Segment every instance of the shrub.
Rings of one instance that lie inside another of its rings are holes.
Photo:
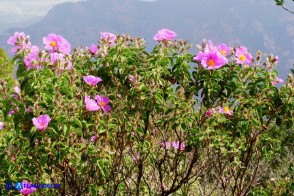
[[[62,188],[52,189],[37,189],[34,194],[89,195],[164,195],[174,194],[187,195],[191,193],[202,195],[216,194],[223,195],[246,195],[256,188],[265,187],[264,183],[271,178],[270,174],[288,164],[283,160],[292,156],[293,142],[288,138],[293,138],[293,106],[294,80],[291,74],[280,89],[276,85],[282,82],[275,68],[279,59],[270,54],[262,64],[260,50],[254,58],[244,46],[230,48],[224,44],[216,46],[210,41],[205,41],[198,48],[199,52],[195,55],[189,52],[191,45],[182,40],[174,40],[176,34],[164,28],[155,37],[158,43],[150,53],[145,50],[145,43],[143,39],[124,35],[103,34],[98,43],[86,49],[76,47],[70,55],[70,45],[62,36],[51,34],[43,39],[46,51],[32,45],[24,33],[17,33],[8,40],[16,54],[15,58],[18,66],[17,75],[21,91],[17,96],[5,96],[0,103],[3,116],[4,127],[0,134],[0,153],[6,168],[1,173],[1,182],[26,180],[32,183],[60,183]],[[280,174],[292,177],[287,171]],[[289,152],[288,156],[281,156],[284,152]]]

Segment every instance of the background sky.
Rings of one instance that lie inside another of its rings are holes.
[[[9,28],[14,27],[18,27],[27,26],[34,23],[39,20],[45,15],[46,15],[51,8],[55,5],[66,2],[72,2],[83,1],[81,0],[0,0],[0,32],[2,32]]]

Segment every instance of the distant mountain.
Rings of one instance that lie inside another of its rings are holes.
[[[39,1],[33,0],[1,0],[0,7],[0,32],[1,34],[6,30],[10,28],[15,27],[21,28],[26,27],[35,23],[40,19],[55,5],[65,2],[72,2],[83,1],[81,0],[43,0]]]
[[[148,48],[152,47],[157,43],[153,40],[153,36],[159,29],[168,28],[178,33],[178,38],[189,40],[194,45],[199,44],[203,38],[210,39],[216,44],[227,43],[234,46],[239,45],[246,45],[254,55],[258,49],[266,53],[273,53],[280,57],[279,70],[284,78],[294,63],[294,46],[293,42],[294,38],[294,16],[288,13],[283,11],[267,0],[238,0],[240,1],[230,0],[223,1],[215,0],[159,0],[150,2],[134,0],[89,0],[75,3],[64,3],[56,6],[40,21],[26,28],[19,28],[11,29],[2,34],[0,41],[0,46],[8,50],[10,46],[7,46],[6,41],[11,34],[16,31],[22,31],[29,35],[33,44],[42,46],[42,37],[46,36],[50,33],[60,34],[70,41],[74,48],[81,45],[88,46],[92,43],[96,43],[100,36],[100,32],[106,31],[118,34],[127,33],[131,35],[145,38]]]

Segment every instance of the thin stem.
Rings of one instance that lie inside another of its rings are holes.
[[[294,12],[290,10],[283,5],[282,4],[282,8],[288,12],[292,14],[294,14]]]

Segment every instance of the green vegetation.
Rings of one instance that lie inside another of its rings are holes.
[[[17,99],[9,89],[1,94],[0,105],[4,127],[0,132],[0,193],[4,195],[20,193],[16,190],[5,190],[5,183],[10,181],[14,183],[26,180],[32,183],[61,183],[61,189],[38,189],[32,195],[212,195],[285,195],[293,193],[293,160],[294,78],[292,74],[279,86],[278,73],[275,68],[279,59],[270,54],[264,61],[259,50],[253,58],[245,47],[225,47],[221,50],[210,42],[202,42],[197,55],[187,51],[192,47],[188,42],[181,40],[171,40],[177,35],[173,34],[170,40],[157,36],[158,43],[150,53],[145,50],[145,41],[140,38],[134,38],[127,35],[120,35],[110,40],[110,37],[99,40],[99,44],[88,50],[77,48],[70,54],[66,54],[69,48],[62,48],[58,44],[67,42],[62,37],[51,34],[46,40],[47,52],[29,48],[19,50],[15,57],[18,67],[17,74],[21,91]],[[103,80],[97,84],[89,84],[84,76],[98,76]],[[19,34],[20,40],[29,45],[26,35]],[[37,121],[45,115],[49,115],[50,119]],[[202,60],[194,60],[196,55]],[[105,99],[98,99],[102,95]],[[109,104],[109,110],[105,110]]]

